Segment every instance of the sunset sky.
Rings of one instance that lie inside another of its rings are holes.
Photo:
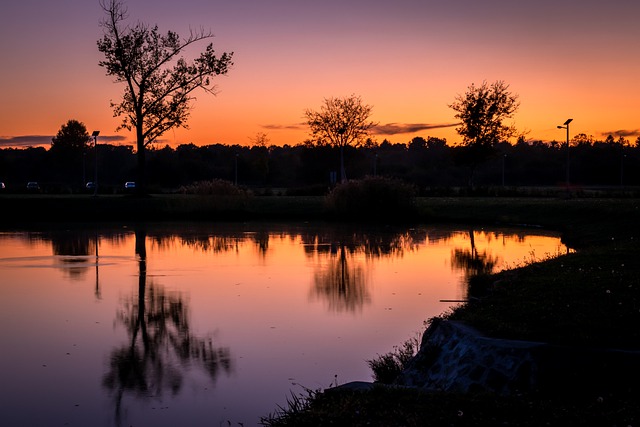
[[[131,24],[138,20],[187,36],[190,27],[212,29],[216,51],[234,51],[234,66],[227,76],[217,78],[218,96],[198,92],[188,129],[167,132],[160,143],[175,146],[182,143],[209,144],[218,143],[247,145],[258,133],[266,133],[271,144],[297,144],[309,137],[304,121],[304,109],[319,109],[324,98],[357,95],[373,107],[372,119],[380,124],[375,136],[378,141],[408,142],[415,136],[445,137],[450,144],[458,142],[453,111],[447,106],[471,84],[504,80],[522,103],[513,123],[531,140],[564,140],[566,134],[555,127],[572,117],[571,136],[581,133],[604,139],[609,133],[635,140],[640,133],[640,24],[640,3],[636,0],[535,0],[441,0],[340,0],[311,1],[303,0],[180,0],[127,0]],[[123,89],[97,65],[102,58],[95,43],[103,35],[99,22],[105,16],[97,0],[23,0],[6,3],[0,15],[0,146],[48,145],[62,124],[72,118],[84,122],[89,131],[101,130],[99,142],[131,143],[132,134],[115,131],[121,120],[113,117],[110,100],[119,101]]]

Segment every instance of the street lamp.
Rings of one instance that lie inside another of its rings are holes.
[[[99,135],[100,131],[95,131],[94,130],[91,136],[94,138],[95,158],[94,179],[94,196],[97,196],[98,184],[98,161],[97,140],[97,136]]]
[[[567,188],[569,188],[570,182],[570,161],[569,152],[570,154],[569,147],[570,147],[569,142],[569,124],[574,120],[570,118],[566,120],[563,124],[563,126],[558,125],[557,128],[560,129],[566,129],[566,149],[567,153],[566,176],[566,182]]]
[[[621,157],[620,164],[620,187],[623,188],[624,188],[624,161],[626,157],[626,153],[625,155],[623,150]],[[624,150],[624,147],[621,149]]]
[[[238,184],[238,160],[239,154],[235,154],[235,158],[234,173],[234,181],[236,187]]]
[[[505,187],[505,166],[507,155],[508,154],[503,154],[502,163],[502,187]]]

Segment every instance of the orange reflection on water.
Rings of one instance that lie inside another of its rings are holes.
[[[450,308],[444,301],[466,298],[465,277],[475,271],[513,266],[567,251],[556,235],[530,230],[479,230],[437,227],[418,227],[409,229],[345,227],[307,224],[181,224],[93,230],[56,230],[0,234],[0,335],[3,339],[0,365],[13,367],[3,373],[0,399],[16,410],[5,417],[36,425],[39,420],[29,419],[28,402],[46,402],[41,411],[52,422],[62,421],[65,408],[84,395],[77,423],[89,422],[96,417],[118,423],[152,422],[158,426],[184,424],[185,419],[208,420],[209,425],[231,420],[251,424],[284,403],[294,382],[310,388],[326,387],[337,378],[339,383],[372,379],[365,360],[387,352],[420,329],[425,320]],[[161,414],[151,408],[170,406],[172,411]]]

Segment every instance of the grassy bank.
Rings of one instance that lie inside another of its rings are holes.
[[[330,390],[316,395],[285,415],[265,419],[263,424],[275,427],[314,427],[318,426],[381,427],[403,426],[408,427],[454,426],[458,427],[499,426],[524,426],[529,427],[552,426],[636,426],[640,418],[640,409],[635,398],[626,398],[603,396],[576,399],[571,397],[561,400],[541,397],[519,396],[498,398],[492,395],[460,395],[444,393],[427,393],[415,390],[383,387],[375,387],[369,391]]]
[[[477,279],[485,295],[454,311],[450,317],[466,322],[490,336],[503,338],[533,340],[589,348],[598,347],[640,350],[640,266],[637,260],[640,255],[637,237],[613,238],[608,234],[595,244],[591,243],[578,252],[554,259]],[[419,390],[378,386],[368,391],[330,390],[313,394],[311,398],[300,401],[294,409],[286,408],[265,421],[265,425],[276,426],[347,425],[352,426],[467,426],[490,425],[541,426],[635,426],[640,422],[639,396],[622,390],[608,390],[590,391],[578,396],[517,395],[508,397],[489,395],[460,395],[444,393],[426,393]],[[597,225],[604,231],[607,226]]]
[[[154,195],[142,198],[119,195],[102,195],[95,197],[88,195],[22,195],[0,194],[0,209],[4,223],[60,221],[161,221],[165,220],[204,221],[229,220],[315,220],[328,219],[323,197],[289,197],[283,196],[239,198],[235,197],[182,195]],[[640,200],[627,198],[621,199],[605,198],[573,199],[549,198],[511,198],[433,197],[416,199],[416,210],[409,216],[403,216],[402,221],[516,225],[537,226],[561,231],[573,246],[582,246],[602,242],[611,237],[631,235],[640,227]],[[398,222],[398,218],[389,216],[376,221]]]
[[[143,197],[125,195],[102,195],[95,197],[88,195],[0,195],[0,209],[3,213],[3,218],[6,223],[19,223],[72,221],[206,221],[262,219],[302,220],[321,219],[324,213],[322,197],[247,197],[162,194]]]

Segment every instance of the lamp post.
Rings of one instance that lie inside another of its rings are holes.
[[[569,140],[569,124],[574,120],[570,118],[565,121],[562,126],[558,125],[557,128],[560,129],[566,129],[566,150],[567,154],[566,175],[566,182],[567,188],[569,188],[570,182],[570,159],[569,152],[570,154],[569,147],[570,147]]]
[[[374,177],[377,177],[377,172],[378,154],[376,153],[374,154],[373,165],[373,173]]]
[[[624,161],[626,157],[626,153],[625,155],[623,151],[621,155],[620,166],[620,187],[623,188],[624,188]],[[621,149],[623,150],[625,149],[623,148]]]
[[[508,154],[503,154],[502,163],[502,187],[505,187],[505,166],[507,155]]]
[[[235,159],[234,157],[235,162],[234,167],[234,181],[236,187],[238,184],[238,160],[239,154],[235,154]]]
[[[98,186],[98,161],[97,140],[97,136],[99,135],[100,131],[95,130],[97,131],[93,131],[92,135],[91,135],[94,139],[95,158],[94,179],[94,196],[97,196]]]

